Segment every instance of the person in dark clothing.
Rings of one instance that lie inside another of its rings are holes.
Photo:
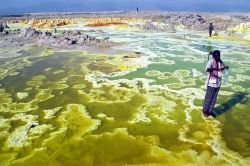
[[[209,28],[209,37],[212,37],[212,33],[214,29],[214,27],[212,23],[210,23]]]
[[[0,32],[2,33],[4,31],[4,27],[1,21],[0,26]]]
[[[216,114],[213,112],[214,106],[216,102],[218,94],[220,89],[222,77],[222,71],[226,70],[224,69],[229,69],[229,66],[225,66],[221,59],[220,58],[220,51],[218,50],[216,50],[212,52],[213,59],[212,57],[212,59],[208,61],[208,63],[206,67],[206,71],[208,74],[208,78],[206,83],[207,89],[204,101],[203,108],[203,115],[206,117],[211,116],[216,117]]]
[[[137,6],[137,12],[139,12],[139,8]]]

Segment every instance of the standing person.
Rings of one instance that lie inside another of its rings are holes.
[[[214,29],[214,27],[212,23],[210,23],[209,28],[209,37],[212,37],[212,33]]]
[[[220,58],[220,51],[218,50],[216,50],[212,52],[212,59],[208,61],[208,63],[206,67],[206,71],[208,74],[208,78],[206,83],[207,89],[204,101],[203,110],[203,115],[206,117],[210,116],[216,117],[215,113],[213,112],[214,106],[216,102],[219,90],[220,90],[221,83],[222,77],[222,71],[226,69],[229,69],[229,66],[225,66],[221,59]]]
[[[139,8],[137,6],[137,12],[139,12]]]
[[[0,26],[0,33],[4,31],[4,27],[1,21]]]

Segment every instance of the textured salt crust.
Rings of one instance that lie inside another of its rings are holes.
[[[29,80],[31,81],[27,81],[26,84],[28,86],[35,87],[39,88],[42,84],[43,86],[43,82],[39,80]]]
[[[96,88],[100,88],[102,85],[102,83],[98,83],[99,80],[101,80],[106,83],[110,85],[117,86],[119,87],[121,83],[125,83],[135,89],[132,90],[136,90],[138,93],[138,89],[134,87],[138,82],[139,81],[143,82],[143,85],[147,86],[151,83],[155,82],[156,81],[142,78],[136,78],[132,80],[123,79],[115,80],[112,81],[104,78],[102,78],[99,76],[97,76],[93,74],[89,74],[85,76],[85,79],[88,80],[93,83],[93,87]]]
[[[192,119],[191,114],[190,116],[190,111],[191,113],[192,109],[197,109],[197,105],[196,107],[193,103],[194,103],[194,98],[191,98],[188,102],[190,106],[190,108],[186,108],[184,111],[186,115],[186,121],[191,123]]]
[[[39,117],[36,115],[37,116],[29,115],[25,115],[24,113],[20,113],[15,115],[9,120],[21,120],[27,123],[26,124],[26,125],[18,127],[11,133],[10,134],[8,138],[4,144],[4,147],[2,148],[7,149],[12,148],[16,149],[30,145],[31,145],[31,138],[28,137],[28,133],[31,125],[38,125],[38,124],[35,120]]]
[[[53,74],[57,74],[64,73],[64,71],[62,70],[58,70],[54,72],[53,73]]]
[[[236,85],[232,87],[232,90],[237,91],[244,92],[246,89],[239,85]]]
[[[106,117],[106,120],[111,121],[115,121],[115,118],[113,117]]]
[[[57,81],[57,83],[62,84],[66,84],[69,78],[65,77],[67,78],[60,79],[62,80]],[[74,76],[76,75],[72,75],[70,76]]]
[[[90,126],[86,127],[84,132],[88,132],[94,130],[96,130],[97,129],[100,124],[101,126],[101,121],[92,119],[90,115],[89,117],[89,114],[84,106],[77,104],[71,104],[67,105],[67,111],[64,111],[60,117],[59,116],[59,121],[63,122],[63,126],[65,126],[66,129],[67,127],[67,123],[68,123],[66,119],[67,118],[67,114],[70,114],[75,107],[81,114],[77,116],[80,116],[85,119],[85,118],[91,120],[92,122],[92,126]],[[78,134],[82,134],[84,133],[80,133]],[[65,127],[61,127],[63,128]]]
[[[3,69],[3,71],[4,72],[0,73],[0,79],[3,79],[8,76],[14,76],[19,74],[19,73],[14,71],[17,69]]]
[[[215,144],[211,144],[211,146],[215,146],[214,149],[215,147],[215,151],[217,147],[219,149],[218,152],[220,152],[220,150],[219,145]],[[231,163],[237,163],[235,161],[231,162],[233,160],[229,159],[228,158],[228,162]],[[136,81],[135,81],[132,86],[135,88],[136,88]],[[152,88],[148,83],[147,88],[147,89],[151,89]],[[180,96],[177,96],[176,98],[177,100],[181,95],[183,93],[180,92],[179,94]],[[222,141],[217,139],[214,141],[222,142]],[[159,86],[157,87],[162,87],[158,89],[158,90],[162,90],[162,88],[163,87]],[[184,110],[186,111],[186,115],[189,111],[189,110]],[[191,150],[188,152],[191,154],[193,154]],[[177,93],[177,91],[175,91],[172,93]],[[220,157],[223,158],[222,154]],[[185,151],[185,153],[189,153],[187,152]],[[116,84],[114,85],[119,85],[117,84]],[[186,97],[189,98],[189,96]],[[213,141],[212,139],[211,143]],[[222,147],[223,149],[225,148],[223,147]],[[191,95],[190,93],[189,95]],[[242,160],[244,160],[243,158]],[[245,162],[244,164],[246,164]]]
[[[250,94],[250,88],[247,88],[246,92],[249,94]]]
[[[223,96],[230,96],[234,94],[234,92],[232,92],[220,90],[219,94]]]
[[[46,56],[49,56],[54,53],[54,50],[52,49],[46,49],[48,50],[41,52],[43,53],[41,53],[36,56],[44,56],[42,57]]]
[[[148,71],[144,74],[147,76],[152,76],[150,77],[158,76],[162,73],[161,72],[156,70],[150,70],[152,71]]]
[[[40,136],[46,132],[54,129],[53,125],[49,124],[43,124],[38,126],[37,126],[30,129],[28,133],[29,134],[27,135],[33,139],[39,138]]]
[[[214,152],[216,152],[216,155],[213,156],[223,161],[231,164],[232,162],[236,164],[238,162],[237,159],[237,158],[239,159],[241,158],[236,157],[236,153],[233,154],[232,152],[225,152],[229,150],[224,151],[225,147],[224,145],[223,149],[220,145],[221,145],[221,141],[216,138],[216,137],[220,136],[216,134],[220,131],[218,131],[214,130],[214,134],[211,135],[212,137],[213,138],[207,141],[206,142],[210,145]],[[180,139],[181,139],[188,142],[197,144],[198,142],[193,139],[188,139],[185,134],[185,132],[189,130],[188,126],[186,124],[180,131],[181,135]],[[226,157],[224,156],[228,154],[229,154],[229,158],[227,155]]]
[[[176,102],[168,100],[167,101],[163,102],[165,101],[161,101],[164,103],[161,103],[162,107],[163,110],[170,111],[174,111],[174,107],[178,106],[177,105]],[[163,100],[165,99],[163,98],[162,98]]]
[[[87,93],[86,93],[82,90],[77,90],[78,94],[85,95],[87,95]]]
[[[163,122],[171,124],[176,124],[178,123],[174,120],[168,118],[168,116],[164,115],[160,115],[154,114],[153,117]]]
[[[240,73],[241,74],[245,72],[245,69],[239,68],[235,68],[230,70],[235,73]]]
[[[27,98],[29,94],[26,92],[18,92],[17,95],[18,98],[22,100],[23,99]]]
[[[12,76],[19,74],[19,73],[15,71],[23,68],[26,66],[31,66],[32,64],[33,63],[28,60],[29,57],[22,57],[20,58],[15,58],[15,60],[10,61],[2,66],[5,68],[9,68],[5,70],[5,72],[0,75],[0,78],[3,78],[9,75],[9,76],[13,75]],[[19,54],[16,53],[13,53],[14,58],[15,56],[19,56],[21,54],[17,53]],[[18,65],[16,64],[14,63],[17,61],[21,61]],[[13,64],[15,64],[15,66],[11,67],[13,62]],[[41,56],[38,54],[34,55],[37,56]],[[47,53],[43,53],[43,57],[45,54]],[[5,66],[7,67],[4,67]]]
[[[44,145],[42,146],[46,148],[46,144],[50,141],[57,137],[57,136],[66,132],[67,131],[67,127],[64,125],[55,131],[50,133],[50,137],[44,140],[42,144]]]
[[[157,96],[149,95],[148,97],[148,101],[146,105],[148,106],[152,106],[153,105],[157,106],[157,109],[164,114],[166,114],[160,116],[156,114],[154,114],[154,118],[155,117],[162,121],[165,121],[172,124],[176,124],[176,121],[172,119],[170,119],[168,118],[168,114],[173,111],[174,111],[174,107],[178,106],[177,105],[176,102],[175,102],[171,100],[167,100],[163,97],[161,96]]]
[[[200,108],[200,107],[194,105],[194,101],[196,98],[201,99],[203,99],[205,92],[203,90],[194,88],[190,88],[182,89],[177,91],[173,90],[171,90],[168,88],[167,87],[167,91],[170,91],[174,93],[181,94],[187,96],[187,95],[191,97],[188,100],[188,105],[191,106],[189,107],[194,109],[197,108],[201,109]],[[144,121],[149,122],[149,120],[145,115],[146,112],[145,111],[141,111],[139,116],[137,115],[136,119],[135,119],[129,122],[133,123],[141,121]],[[186,113],[186,119],[187,121],[191,121],[191,116],[189,114],[190,110],[188,109],[183,111],[187,112]],[[109,81],[111,84],[117,81]],[[148,88],[151,89],[151,88],[148,83]],[[145,81],[145,79],[143,79],[139,81]],[[132,81],[126,80],[129,82],[131,82]],[[162,86],[160,86],[158,87],[162,88]],[[184,103],[185,104],[186,104],[185,100]],[[171,121],[172,123],[174,122],[172,121]],[[147,80],[146,82],[148,82]],[[150,104],[150,101],[149,102]]]
[[[74,85],[72,88],[79,90],[87,88],[86,87],[86,85],[82,84],[80,85]]]
[[[0,124],[1,128],[0,126],[1,129],[0,134],[0,138],[5,136],[9,134],[9,130],[11,129],[11,124],[9,119],[4,119],[4,118],[0,116]]]
[[[190,71],[186,70],[177,70],[172,73],[168,72],[162,72],[155,70],[151,71],[147,71],[145,75],[150,76],[158,76],[158,79],[164,80],[165,79],[169,79],[170,77],[174,77],[180,81],[180,83],[167,83],[166,85],[170,86],[168,87],[176,88],[180,88],[184,87],[188,85],[189,86],[194,86],[195,84],[195,80],[191,78],[186,79],[186,77],[189,77],[190,75]]]
[[[11,97],[10,99],[11,95],[12,94],[7,93],[5,89],[0,89],[0,95],[1,93],[0,100],[1,101],[0,106],[1,108],[1,102],[2,103],[11,103],[12,101]],[[1,112],[1,109],[0,110]]]
[[[99,114],[98,113],[97,117],[103,119],[107,117],[107,115],[103,113]]]
[[[47,68],[43,70],[47,72],[49,71],[53,68]]]
[[[236,110],[235,108],[232,112],[232,116],[233,120],[237,120],[240,125],[242,126],[242,129],[246,132],[236,136],[238,140],[238,142],[240,138],[240,142],[244,142],[244,143],[239,145],[248,147],[248,145],[245,141],[249,140],[248,139],[248,134],[250,130],[250,128],[248,124],[249,120],[248,108],[247,107],[249,106],[240,103],[236,104]],[[242,115],[238,115],[238,109],[242,109],[241,108],[245,109]],[[248,99],[243,100],[242,103],[246,102],[249,98],[250,96],[248,95],[247,97]],[[247,147],[246,149],[248,149]]]
[[[193,139],[188,139],[186,135],[186,134],[189,130],[189,129],[188,125],[190,124],[185,124],[187,125],[182,126],[182,128],[180,128],[178,132],[179,132],[179,136],[178,139],[184,142],[186,142],[198,145],[203,145],[203,143],[201,143]]]
[[[38,106],[33,106],[33,102],[35,101],[29,101],[31,102],[23,103],[24,102],[13,103],[13,102],[2,110],[4,112],[10,112],[11,109],[11,112],[16,113],[25,113],[30,112],[34,110],[38,109]]]
[[[176,102],[170,100],[166,100],[165,98],[161,96],[147,95],[147,101],[149,102],[146,102],[150,105],[159,105],[159,107],[163,112],[167,111],[166,112],[174,111],[174,107],[178,106],[177,105]]]
[[[203,73],[194,68],[192,70],[193,77],[199,77],[203,75]]]
[[[236,80],[240,82],[240,81],[244,82],[245,81],[249,81],[250,80],[250,76],[245,75],[241,74],[236,74]],[[250,68],[249,67],[249,69],[250,69]]]
[[[207,144],[210,145],[214,152],[217,154],[218,158],[220,158],[227,161],[227,162],[231,164],[236,165],[241,164],[239,165],[244,165],[250,162],[246,160],[239,155],[239,154],[228,149],[225,144],[222,140],[221,135],[220,136],[221,131],[220,128],[216,127],[219,125],[219,122],[215,120],[211,119],[212,120],[204,118],[207,122],[214,126],[214,128],[213,132],[210,133],[210,135],[213,139],[206,141]]]
[[[203,75],[204,76],[200,76],[199,79],[201,82],[204,82],[204,85],[206,80],[207,80],[207,76]]]
[[[204,60],[202,59],[197,59],[193,57],[189,57],[191,58],[184,58],[183,61],[185,61],[190,62],[191,60],[191,62],[199,64],[204,62]]]
[[[55,96],[51,94],[52,92],[52,90],[50,89],[42,89],[42,91],[41,89],[37,95],[36,94],[36,99],[39,101],[45,101]]]
[[[11,148],[15,148],[16,149],[30,145],[31,143],[28,139],[29,137],[27,135],[27,127],[30,125],[25,125],[27,126],[23,126],[16,129],[15,130],[14,132],[10,134],[10,135],[5,143],[3,148],[7,150]]]
[[[187,86],[184,85],[186,84],[180,83],[170,83],[168,84],[163,84],[164,86],[174,89],[180,89]]]
[[[229,79],[229,82],[226,83],[224,82],[223,81],[221,87],[225,88],[229,88],[233,87],[233,85]]]
[[[188,83],[189,87],[191,85],[195,85],[195,80],[190,78],[184,80],[185,77],[189,77],[190,75],[190,71],[186,70],[177,70],[172,73],[168,72],[161,72],[156,70],[152,70],[145,73],[146,76],[151,76],[153,77],[158,76],[158,79],[163,79],[161,80],[167,79],[171,77],[174,77],[180,80],[180,82],[183,82],[181,83],[171,83],[165,84],[170,86],[173,87],[178,88],[185,87]]]
[[[185,110],[186,111],[186,114],[191,111],[190,110]],[[202,97],[199,97],[199,98],[203,98],[204,97],[204,94],[202,95]],[[145,118],[145,116],[143,117],[143,115],[141,115],[142,119]],[[206,77],[203,77],[203,79],[206,79]],[[139,118],[137,118],[137,120],[140,118],[140,115]],[[229,94],[227,93],[228,96]],[[190,119],[188,119],[190,121]],[[186,92],[184,93],[185,94]],[[121,82],[122,82],[122,81]],[[133,86],[134,87],[134,86]],[[150,87],[149,88],[150,88]],[[203,92],[204,93],[204,92]],[[191,95],[191,94],[190,94]],[[192,108],[193,108],[193,107]],[[145,115],[145,114],[144,114]]]
[[[166,58],[162,58],[159,60],[154,60],[153,58],[152,62],[155,64],[163,64],[172,65],[176,64],[176,61],[172,60],[164,59]]]
[[[183,78],[181,81],[182,84],[188,86],[186,87],[191,86],[195,86],[196,84],[195,79],[191,78],[186,78],[188,79]]]
[[[189,88],[183,89],[176,91],[178,90],[170,90],[168,87],[167,90],[168,91],[175,93],[180,94],[187,96],[187,95],[191,97],[188,100],[188,105],[192,108],[201,108],[199,107],[194,105],[194,101],[196,98],[201,99],[203,99],[205,92],[203,90],[194,88]],[[149,121],[145,115],[145,111],[140,112],[140,114],[142,117],[141,119],[140,116],[137,116],[136,119],[135,119],[129,122],[147,121]],[[190,115],[188,110],[184,110],[186,111],[186,115],[187,121],[190,121],[191,119]],[[147,80],[143,79],[139,79],[144,83],[145,80],[147,83],[146,83],[149,89],[151,89],[153,86],[150,87],[149,85]],[[109,84],[114,84],[114,82],[117,82],[117,80],[115,81],[109,81]],[[129,82],[133,84],[133,81],[126,80],[126,82]],[[162,88],[162,86],[158,86],[161,88]],[[125,81],[124,78],[122,81]],[[119,81],[121,82],[121,80],[118,80],[119,83]],[[185,100],[184,103],[185,104],[186,104]],[[134,81],[135,86],[136,84]],[[137,79],[133,80],[135,81]],[[149,102],[150,104],[150,101]],[[155,102],[154,103],[155,105]]]
[[[134,61],[135,64],[134,67],[130,68],[128,68],[125,70],[118,72],[112,73],[108,75],[105,76],[115,77],[122,76],[123,76],[130,73],[131,72],[135,71],[139,68],[147,67],[150,63],[146,60],[142,61],[143,60],[138,60],[138,62]]]
[[[229,75],[228,80],[229,83],[236,83],[239,82],[235,79],[236,78],[231,75]],[[226,80],[224,79],[226,78],[222,77],[222,81]]]
[[[168,76],[161,75],[157,77],[158,79],[163,80],[168,79],[170,77]]]
[[[34,81],[40,81],[46,79],[47,77],[43,75],[38,75],[34,77],[31,79]]]
[[[248,161],[243,158],[236,153],[228,149],[227,148],[221,139],[220,133],[221,133],[220,129],[215,127],[210,134],[211,139],[206,139],[206,144],[210,145],[212,149],[216,154],[215,156],[221,160],[223,160],[229,164],[239,164],[239,160],[242,165],[247,164]],[[198,142],[192,139],[189,139],[187,138],[185,133],[189,131],[188,124],[186,124],[179,130],[180,134],[180,136],[179,138],[184,141],[197,144]],[[209,119],[203,119],[206,121],[207,125],[210,125],[213,129],[213,126],[218,126],[219,124],[219,122],[213,120],[208,118]]]
[[[247,109],[245,105],[243,104],[242,104],[239,103],[234,106],[237,108],[242,110],[246,109],[245,110]],[[250,131],[250,130],[249,129],[249,131]]]
[[[54,83],[49,83],[49,88],[52,90],[60,90],[68,88],[69,86],[70,85],[58,82],[52,82]]]
[[[210,145],[214,152],[217,154],[218,158],[220,158],[224,160],[229,164],[229,163],[233,165],[247,165],[248,161],[241,157],[239,154],[227,149],[220,137],[218,133],[217,135],[214,135],[214,139],[213,140],[209,140],[208,139],[207,144]],[[218,138],[220,139],[217,139]]]
[[[147,117],[146,113],[149,111],[147,109],[143,107],[144,108],[140,108],[140,110],[133,119],[129,120],[128,122],[132,124],[137,124],[135,123],[143,122],[150,123],[151,121],[152,120],[148,117]]]
[[[172,73],[170,72],[162,72],[162,75],[165,76],[172,76]]]
[[[2,117],[0,117],[1,118],[0,121],[0,125],[1,127],[5,125],[4,124],[9,120],[5,119],[2,119]]]
[[[15,70],[19,70],[27,66],[31,66],[33,62],[29,61],[30,56],[28,57],[23,57],[19,55],[22,53],[16,53],[16,52],[9,55],[13,55],[13,57],[14,57],[18,56],[22,58],[16,58],[13,60],[6,63],[1,67],[5,68],[9,68],[4,70],[6,71],[2,72],[4,73],[0,72],[0,78],[2,79],[6,77],[7,76],[12,76],[17,75],[20,73]],[[47,56],[51,54],[51,52],[45,51],[40,54],[35,54],[35,56]],[[14,63],[17,61],[21,61],[20,62],[18,65]],[[14,49],[9,49],[12,50]],[[28,49],[27,51],[29,51]],[[10,52],[9,50],[8,52]]]
[[[129,92],[127,89],[123,88],[124,91],[123,92],[127,94],[124,97],[123,94],[114,93],[115,90],[117,90],[113,88],[108,92],[98,89],[92,89],[91,88],[90,93],[87,94],[89,98],[89,102],[94,102],[96,101],[104,103],[110,103],[110,104],[114,102],[124,102],[128,101],[132,98],[135,93],[135,92],[131,90]],[[114,96],[112,97],[116,99],[109,100],[111,99],[101,96],[104,95],[107,93],[109,93],[109,95],[113,95]],[[101,87],[103,86],[107,86],[110,84],[102,84]],[[78,92],[81,93],[81,92],[82,91]],[[84,94],[86,94],[85,92]],[[122,91],[122,88],[121,89]]]
[[[45,115],[44,118],[47,119],[51,119],[56,117],[54,116],[61,108],[62,110],[62,107],[58,107],[53,109],[48,110],[44,110]]]

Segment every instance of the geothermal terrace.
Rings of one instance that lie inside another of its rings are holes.
[[[49,164],[54,165],[250,165],[250,118],[249,114],[250,100],[249,94],[250,90],[250,13],[193,13],[159,12],[99,12],[93,13],[34,13],[17,16],[1,16],[0,20],[3,24],[4,29],[0,35],[0,165],[45,165]],[[223,62],[230,66],[229,82],[222,85],[216,107],[218,118],[203,118],[202,113],[202,106],[205,93],[205,88],[204,84],[207,78],[205,70],[209,52],[216,49],[221,50]],[[212,37],[208,37],[208,25],[213,22],[215,29]]]

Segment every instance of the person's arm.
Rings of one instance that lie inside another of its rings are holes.
[[[225,69],[229,69],[229,66],[226,66],[220,69],[218,68],[207,68],[207,72],[220,71],[224,71]]]
[[[224,71],[225,69],[229,69],[229,66],[225,65],[222,61],[222,66],[223,66],[221,70]]]
[[[230,66],[225,66],[222,68],[222,70],[223,72],[226,68],[228,71],[229,67]]]
[[[206,66],[206,72],[210,72],[209,73],[213,71],[212,68],[212,62],[213,61],[209,60]]]
[[[212,65],[212,61],[209,61],[206,68],[207,70],[206,69],[207,72],[220,71],[224,71],[225,69],[229,69],[229,66],[226,66],[222,61],[221,65],[223,66],[221,69],[217,68],[213,68]]]

